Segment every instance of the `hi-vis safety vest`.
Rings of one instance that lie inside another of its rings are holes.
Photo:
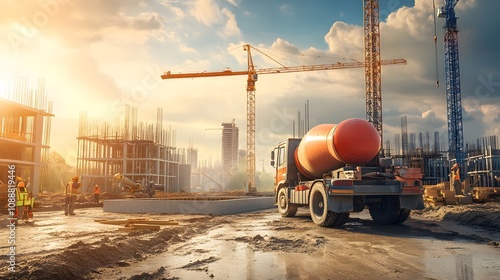
[[[30,202],[28,190],[26,187],[16,187],[16,205],[17,207],[26,205],[30,205]]]
[[[455,181],[460,181],[460,173],[459,168],[457,168],[453,170],[454,175],[453,178]]]
[[[93,195],[94,194],[100,194],[100,188],[98,187],[94,187]]]
[[[78,196],[79,192],[80,183],[71,181],[66,185],[66,196]]]

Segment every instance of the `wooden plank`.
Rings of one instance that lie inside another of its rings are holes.
[[[179,222],[166,221],[156,220],[157,221],[150,220],[147,220],[143,221],[131,222],[131,224],[135,224],[134,225],[139,223],[142,224],[160,225],[179,225]]]
[[[139,224],[163,225],[179,225],[179,222],[166,221],[158,220],[135,219],[128,219],[126,220],[95,220],[95,221],[103,224],[122,225],[129,225],[141,223]]]
[[[159,225],[155,225],[139,224],[135,224],[128,226],[131,227],[135,229],[144,229],[159,230],[160,228],[160,226]]]
[[[104,224],[119,225],[123,225],[130,224],[130,222],[126,220],[103,220],[98,222]]]
[[[135,230],[135,228],[133,227],[123,227],[116,229],[119,231],[127,232]]]

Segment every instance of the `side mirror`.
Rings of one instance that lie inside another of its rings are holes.
[[[270,163],[272,167],[275,167],[275,161],[273,160],[272,159]]]
[[[271,160],[274,161],[275,157],[275,151],[273,151],[275,150],[271,151]]]

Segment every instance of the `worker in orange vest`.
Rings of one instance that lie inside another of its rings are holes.
[[[65,205],[64,212],[65,210],[65,215],[75,215],[74,210],[76,202],[77,197],[80,191],[79,189],[80,187],[80,183],[78,182],[79,178],[78,176],[74,176],[73,178],[72,176],[72,181],[68,182],[66,186],[66,194]]]
[[[100,189],[98,185],[99,184],[95,184],[93,192],[94,196],[94,203],[98,204],[99,202]]]
[[[460,178],[460,171],[459,167],[457,163],[456,163],[452,166],[451,171],[451,184],[453,185],[454,189],[456,195],[462,195],[462,184]]]

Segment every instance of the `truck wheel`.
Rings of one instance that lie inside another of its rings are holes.
[[[406,221],[410,215],[411,211],[411,210],[402,208],[404,209],[401,209],[399,214],[395,221],[394,220],[393,224],[400,224]]]
[[[337,217],[335,221],[331,227],[339,227],[343,225],[348,222],[349,218],[349,212],[346,212],[342,213],[333,213],[337,215]]]
[[[384,225],[393,224],[400,215],[401,209],[398,202],[397,197],[387,196],[389,197],[383,197],[380,203],[372,204],[369,207],[369,211],[372,218],[375,223]]]
[[[337,213],[332,211],[328,211],[328,197],[325,190],[323,183],[317,183],[313,185],[310,196],[309,205],[311,217],[315,224],[324,227],[338,227],[346,223],[349,217],[349,213]]]
[[[280,213],[282,217],[294,217],[297,211],[297,205],[291,205],[288,200],[286,188],[281,188],[278,193],[278,196],[277,201],[279,213]]]

